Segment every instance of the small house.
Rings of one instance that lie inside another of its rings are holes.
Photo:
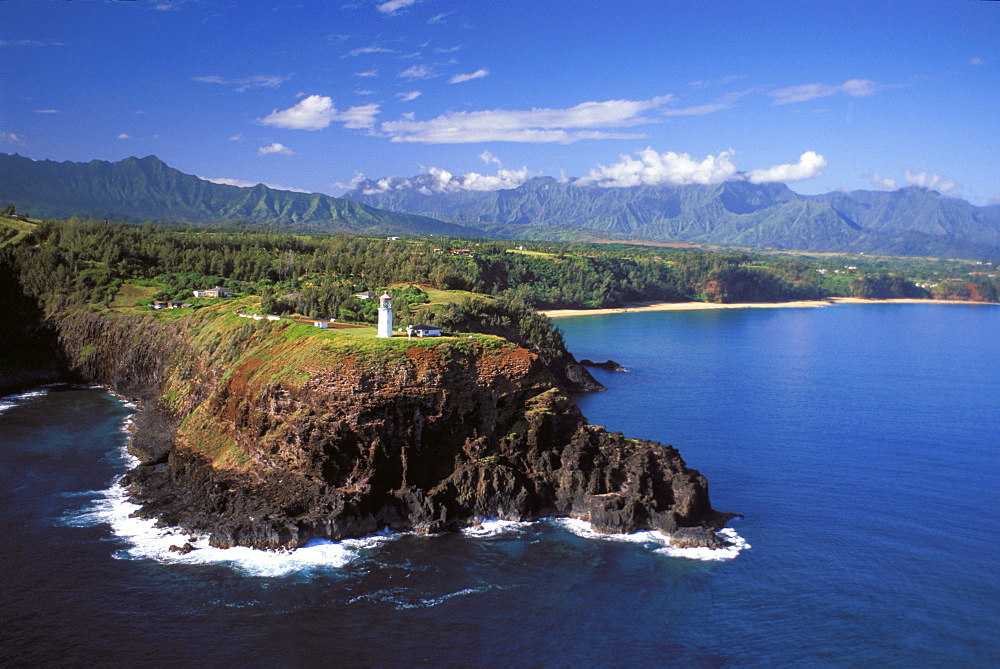
[[[442,336],[441,330],[436,326],[424,324],[419,325],[412,326],[412,333],[419,337],[438,337]]]
[[[216,287],[204,290],[194,290],[193,292],[195,297],[216,298],[229,298],[234,297],[234,293],[222,287],[216,286]]]

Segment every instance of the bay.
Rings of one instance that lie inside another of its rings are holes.
[[[577,398],[590,421],[627,434],[671,443],[711,482],[714,507],[746,515],[732,525],[751,546],[731,560],[705,561],[667,556],[653,541],[596,539],[562,523],[492,524],[478,535],[386,536],[352,544],[312,546],[295,554],[169,556],[162,543],[186,539],[128,525],[112,485],[128,466],[123,425],[131,409],[99,389],[60,387],[0,400],[0,525],[5,540],[0,616],[0,665],[180,665],[312,666],[322,664],[632,665],[749,666],[775,665],[994,666],[1000,659],[1000,574],[994,535],[1000,516],[1000,413],[999,308],[950,305],[842,305],[832,308],[633,313],[558,320],[577,358],[616,359],[628,372],[594,372],[609,390]]]

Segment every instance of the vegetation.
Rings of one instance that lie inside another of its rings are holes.
[[[370,325],[376,320],[377,298],[362,299],[362,293],[388,290],[394,299],[397,326],[429,322],[447,331],[496,335],[536,350],[551,361],[564,351],[561,335],[537,310],[545,308],[615,307],[641,301],[762,302],[849,296],[873,298],[912,297],[998,301],[1000,286],[994,265],[987,262],[857,256],[734,253],[620,244],[530,243],[518,252],[495,240],[428,238],[392,240],[347,236],[311,236],[218,229],[122,224],[73,218],[38,222],[0,216],[0,287],[0,307],[9,323],[5,369],[19,365],[12,341],[29,346],[33,336],[27,324],[66,309],[150,310],[149,301],[174,299],[190,302],[206,316],[225,314],[239,332],[251,325],[236,318],[235,312],[282,314]],[[220,285],[238,294],[238,298],[224,301],[193,297],[193,290]],[[184,319],[190,310],[160,310],[158,319]],[[319,333],[305,326],[288,329],[286,336],[302,337]],[[337,331],[354,339],[374,336],[371,329]],[[21,324],[11,315],[26,314]]]

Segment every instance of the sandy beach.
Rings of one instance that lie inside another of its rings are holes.
[[[779,302],[775,303],[708,303],[704,302],[654,303],[636,303],[626,307],[599,309],[563,309],[538,312],[551,318],[559,318],[575,316],[598,315],[653,311],[728,309],[793,308],[810,308],[834,306],[838,304],[896,304],[917,303],[942,304],[987,305],[991,303],[964,301],[953,301],[926,299],[896,299],[880,300],[844,297],[837,297],[824,300]]]

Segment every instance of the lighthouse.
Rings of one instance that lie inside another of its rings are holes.
[[[380,298],[380,305],[378,311],[377,337],[382,338],[392,338],[393,317],[392,300],[390,295],[386,292]]]

